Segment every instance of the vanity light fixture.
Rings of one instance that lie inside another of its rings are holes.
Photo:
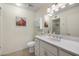
[[[57,12],[61,9],[65,8],[68,3],[56,3],[51,6],[52,7],[47,8],[47,13],[50,17],[51,16],[55,13],[53,12]]]
[[[62,6],[62,4],[54,4],[50,7],[52,7],[52,10],[56,12],[59,11],[60,6]]]
[[[55,10],[56,6],[54,3],[51,7],[52,10]]]

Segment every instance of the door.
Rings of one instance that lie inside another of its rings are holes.
[[[56,56],[53,54],[48,50],[42,47],[40,47],[40,56]]]

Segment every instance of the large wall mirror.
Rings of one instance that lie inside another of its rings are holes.
[[[79,6],[75,6],[77,7],[74,7],[70,9],[64,11],[57,14],[56,15],[60,17],[58,18],[54,18],[53,20],[53,15],[50,20],[52,22],[49,24],[53,25],[51,27],[52,31],[50,32],[57,34],[65,35],[72,36],[79,37]]]
[[[41,23],[42,23],[41,29],[42,27],[42,30],[47,30],[45,32],[49,32],[53,34],[53,33],[58,34],[70,36],[79,37],[79,3],[75,3],[75,4],[67,6],[67,8],[63,8],[65,9],[59,11],[59,12],[56,13],[51,16],[47,17],[49,16],[46,16],[45,19],[43,17],[42,21],[43,20]],[[47,23],[44,22],[44,19],[46,21]],[[47,15],[46,13],[45,15]],[[47,24],[48,22],[48,26]],[[44,25],[45,25],[45,26],[44,27]],[[49,30],[50,31],[48,31],[48,30]]]
[[[78,5],[71,8],[69,8],[60,12],[54,15],[59,17],[57,17],[57,18],[52,16],[50,17],[50,21],[49,26],[51,23],[50,29],[51,27],[51,33],[54,34],[52,33],[58,34],[70,36],[79,37],[79,4],[76,4]]]

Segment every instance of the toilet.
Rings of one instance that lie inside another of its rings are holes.
[[[31,41],[27,43],[27,46],[29,50],[29,53],[33,53],[34,51],[35,41]]]

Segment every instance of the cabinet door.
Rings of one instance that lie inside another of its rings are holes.
[[[56,56],[50,52],[51,51],[45,50],[44,53],[45,56]]]
[[[50,55],[54,56],[57,55],[57,47],[54,46],[45,42],[41,41],[40,42],[40,54],[43,55],[49,55],[50,57]]]
[[[40,56],[45,56],[45,49],[44,48],[40,46]]]
[[[59,56],[73,56],[71,54],[67,53],[67,52],[60,49],[59,52]]]
[[[39,48],[40,50],[39,45],[39,40],[37,39],[35,39],[35,55],[38,56],[39,56]]]
[[[53,54],[49,51],[42,47],[40,47],[40,56],[56,56]]]
[[[40,46],[41,46],[50,52],[54,55],[57,55],[57,49],[58,51],[57,47],[54,46],[48,43],[41,41],[40,42]]]

